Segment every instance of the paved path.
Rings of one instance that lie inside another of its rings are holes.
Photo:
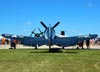
[[[34,47],[27,46],[21,45],[17,45],[16,48],[19,49],[34,49]],[[0,49],[9,49],[10,47],[10,45],[0,45]],[[100,46],[93,45],[89,46],[92,48],[90,49],[100,49]],[[44,45],[37,48],[41,49],[48,49],[48,46]],[[76,49],[77,46],[72,46],[70,47],[65,47],[65,49]],[[62,48],[57,46],[56,46],[52,46],[52,48]],[[83,47],[86,49],[86,46]],[[81,49],[81,48],[80,47],[80,49]]]

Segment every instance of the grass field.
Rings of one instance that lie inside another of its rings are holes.
[[[0,72],[100,72],[100,50],[62,50],[62,52],[50,53],[49,54],[48,50],[0,50]]]

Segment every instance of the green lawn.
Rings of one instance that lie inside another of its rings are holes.
[[[100,72],[100,50],[64,50],[61,52],[53,53],[49,53],[48,50],[0,50],[0,72]]]

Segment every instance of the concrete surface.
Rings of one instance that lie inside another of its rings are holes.
[[[17,44],[16,49],[34,49],[35,47],[26,46],[22,45],[18,45]],[[0,49],[9,49],[10,47],[10,45],[0,45]],[[100,49],[100,45],[92,45],[91,44],[90,49]],[[44,45],[39,47],[37,48],[39,49],[48,49],[48,46]],[[76,49],[78,47],[76,46],[72,46],[68,47],[65,47],[65,49]],[[60,47],[55,45],[53,46],[51,47],[53,48],[62,48]],[[87,49],[87,48],[84,44],[84,48]],[[80,47],[80,49],[81,49],[81,48]]]

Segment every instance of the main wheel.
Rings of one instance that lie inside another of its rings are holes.
[[[49,45],[49,49],[51,49],[51,45]]]
[[[36,44],[35,49],[38,49]]]
[[[79,47],[78,47],[75,49],[79,49]]]
[[[62,46],[62,49],[64,49],[64,46]]]

